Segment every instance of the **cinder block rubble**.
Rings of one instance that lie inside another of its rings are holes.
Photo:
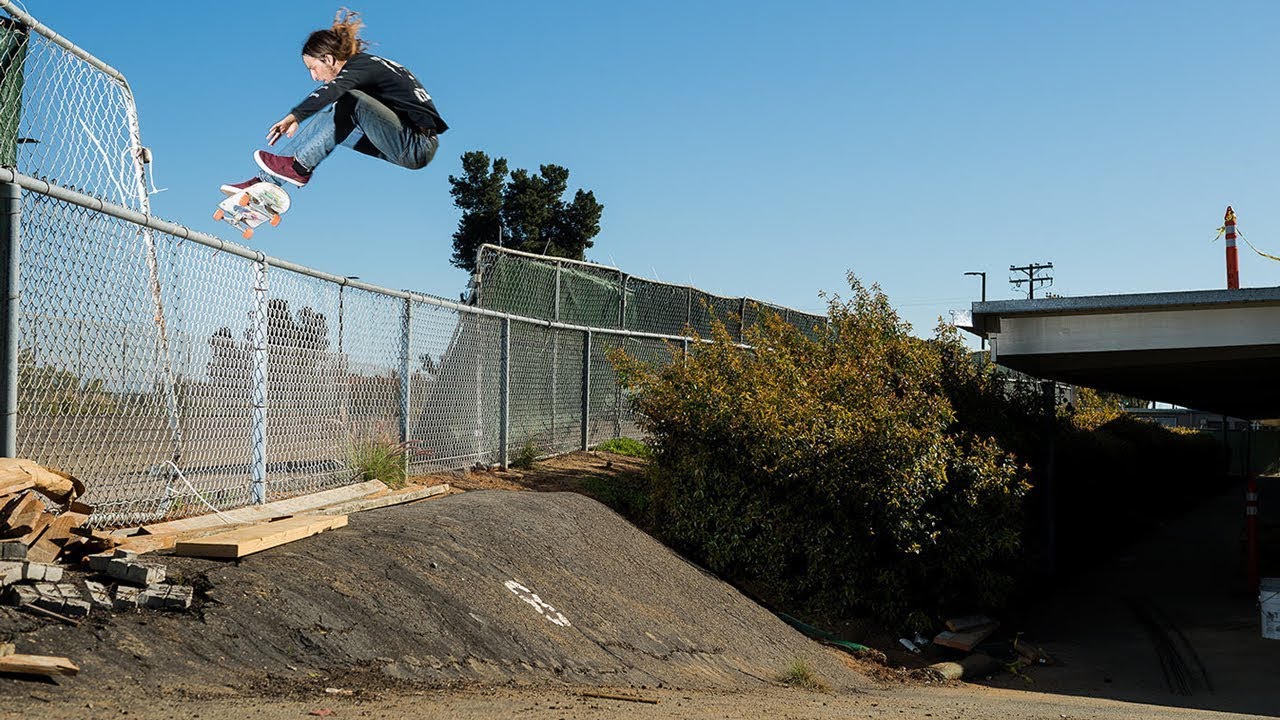
[[[63,568],[58,565],[30,562],[22,562],[22,579],[34,582],[42,581],[55,583],[63,580]]]
[[[163,582],[166,576],[166,566],[161,564],[127,560],[120,558],[116,558],[107,563],[106,574],[121,581],[141,586],[148,586]]]
[[[140,588],[123,585],[119,585],[115,590],[113,597],[113,603],[114,609],[119,611],[130,610],[137,610],[139,607],[139,597],[142,591]]]
[[[0,588],[22,580],[22,562],[0,560]]]
[[[0,542],[0,561],[18,561],[25,560],[27,556],[27,545],[21,542],[15,541],[8,541],[6,542]]]
[[[185,610],[190,608],[193,598],[194,591],[191,586],[179,585],[152,585],[141,592],[138,598],[139,603],[150,609],[162,609]]]
[[[85,586],[90,604],[95,608],[102,610],[110,610],[114,607],[109,588],[104,584],[92,581],[86,580]]]
[[[83,617],[88,615],[90,611],[90,605],[76,585],[68,583],[36,582],[31,588],[37,593],[34,601],[25,603],[71,617]],[[16,590],[25,586],[15,586]]]

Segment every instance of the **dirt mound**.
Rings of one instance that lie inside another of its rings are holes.
[[[410,681],[427,684],[567,682],[588,685],[633,685],[736,689],[774,681],[800,660],[834,689],[857,689],[871,686],[832,651],[808,640],[722,582],[691,565],[599,503],[577,494],[477,491],[423,503],[352,515],[348,527],[261,553],[233,564],[168,557],[170,575],[198,586],[197,611],[184,615],[158,613],[93,617],[76,629],[0,610],[0,639],[14,635],[21,651],[67,656],[82,666],[81,676],[64,682],[100,688],[111,682],[224,693],[248,685],[301,683]]]

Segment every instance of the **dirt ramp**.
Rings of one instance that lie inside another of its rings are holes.
[[[808,640],[721,581],[700,571],[599,503],[578,494],[482,491],[352,516],[348,527],[248,557],[236,565],[170,557],[170,571],[207,588],[199,616],[116,616],[108,625],[48,637],[53,647],[79,659],[88,678],[96,672],[214,685],[249,675],[304,678],[362,672],[421,682],[566,682],[605,685],[664,685],[694,688],[742,688],[772,681],[800,659],[832,687],[850,689],[870,686],[832,651]]]

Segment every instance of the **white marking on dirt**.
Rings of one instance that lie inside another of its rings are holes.
[[[504,583],[505,587],[531,606],[552,623],[562,627],[569,627],[570,623],[565,616],[557,611],[529,589],[514,580],[510,580]]]

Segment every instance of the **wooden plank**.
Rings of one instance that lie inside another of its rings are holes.
[[[999,624],[995,622],[963,633],[956,633],[948,631],[942,631],[933,639],[933,643],[942,646],[967,652],[971,650],[989,636],[998,628]]]
[[[0,478],[0,496],[5,496],[24,491],[33,488],[35,485],[34,479],[28,476],[12,476],[8,477]]]
[[[87,522],[88,516],[68,512],[56,517],[35,543],[29,546],[27,557],[30,562],[49,563],[54,562],[62,551],[62,547],[71,536],[71,529]]]
[[[29,547],[37,542],[48,526],[51,524],[55,517],[52,513],[42,511],[40,515],[30,532],[21,537],[20,541]]]
[[[47,497],[60,503],[69,503],[84,492],[83,484],[71,475],[54,469],[46,468],[30,460],[21,458],[0,458],[0,495],[6,494],[28,488],[34,488]],[[8,489],[15,486],[19,489]]]
[[[300,539],[328,530],[346,526],[347,515],[336,516],[304,516],[236,529],[206,537],[179,541],[174,547],[174,555],[235,559]]]
[[[33,530],[37,521],[45,511],[45,507],[43,503],[35,492],[28,491],[22,494],[7,507],[7,516],[0,520],[0,535],[9,536],[25,535]]]
[[[67,658],[62,657],[13,654],[0,658],[0,673],[15,673],[51,676],[56,675],[75,675],[79,672],[79,668]]]
[[[331,505],[367,497],[386,492],[386,486],[381,481],[372,480],[366,482],[265,504],[236,509],[218,514],[212,514],[143,526],[145,533],[158,535],[184,533],[188,531],[216,528],[225,529],[239,524],[258,523],[286,515],[294,515]]]
[[[347,514],[407,503],[449,493],[450,487],[447,483],[423,488],[415,488],[398,491],[387,494],[340,504],[319,509],[314,513],[324,515]]]

